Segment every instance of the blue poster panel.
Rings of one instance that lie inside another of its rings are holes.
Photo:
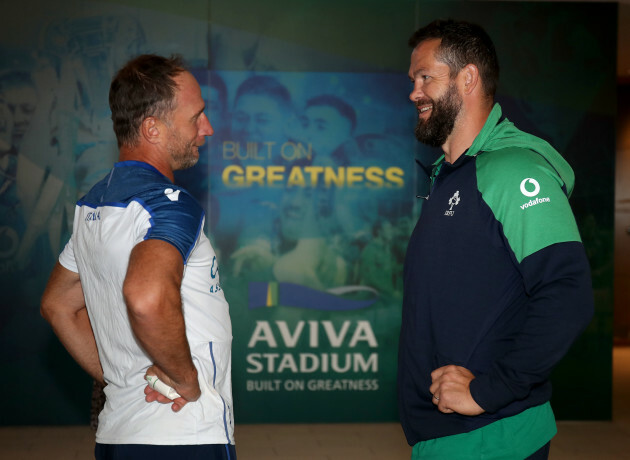
[[[202,85],[214,131],[197,166],[177,174],[176,180],[196,193],[208,210],[208,233],[219,253],[222,286],[231,305],[234,333],[233,374],[237,416],[244,422],[277,421],[343,421],[395,419],[395,369],[400,313],[402,263],[407,240],[414,223],[415,186],[414,141],[404,130],[413,122],[413,108],[399,88],[407,86],[405,75],[395,74],[240,72],[220,72],[203,70],[194,71]],[[252,407],[273,407],[273,411],[247,410]],[[296,404],[284,404],[288,397]]]

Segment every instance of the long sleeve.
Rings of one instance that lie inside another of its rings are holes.
[[[520,267],[528,296],[527,315],[521,330],[514,338],[509,352],[496,362],[489,373],[477,376],[471,383],[471,393],[476,402],[489,413],[495,412],[513,401],[525,398],[533,387],[546,381],[554,368],[565,355],[574,341],[586,327],[592,317],[594,308],[589,264],[581,242],[566,242],[550,245],[528,256],[521,262]]]

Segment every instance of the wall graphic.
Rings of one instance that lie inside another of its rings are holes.
[[[597,310],[592,323],[554,374],[554,410],[560,418],[605,419],[611,416],[612,255],[616,12],[614,4],[567,4],[499,2],[330,2],[261,2],[253,0],[197,0],[178,5],[168,1],[116,0],[94,2],[26,0],[5,5],[0,20],[0,363],[0,392],[11,395],[0,418],[1,425],[88,423],[92,383],[66,353],[39,314],[39,301],[49,273],[70,233],[75,201],[107,172],[118,156],[106,97],[112,74],[130,57],[140,53],[183,54],[201,85],[215,135],[207,141],[197,166],[176,174],[176,182],[189,189],[207,210],[206,229],[221,262],[222,287],[230,304],[234,331],[233,370],[236,422],[347,422],[397,420],[395,381],[400,320],[402,264],[408,238],[419,213],[428,178],[414,160],[430,165],[438,152],[418,145],[413,136],[415,111],[409,100],[407,37],[418,27],[437,17],[454,16],[483,24],[495,40],[503,71],[498,96],[507,117],[521,128],[549,140],[573,165],[577,178],[572,203],[592,266]]]
[[[215,133],[208,141],[201,162],[190,170],[178,173],[175,180],[193,189],[208,210],[209,235],[220,252],[222,285],[230,302],[234,327],[234,380],[237,410],[263,404],[276,410],[245,413],[244,418],[251,421],[311,420],[326,421],[331,417],[330,404],[338,400],[334,420],[375,420],[395,416],[395,372],[404,251],[413,225],[412,213],[415,201],[415,169],[409,168],[414,144],[412,137],[400,135],[403,127],[412,123],[413,115],[405,98],[391,93],[406,84],[404,74],[237,72],[194,71],[205,92]],[[369,401],[380,401],[382,408],[376,412]],[[296,405],[283,404],[289,396]]]

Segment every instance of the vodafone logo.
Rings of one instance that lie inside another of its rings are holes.
[[[535,197],[537,195],[538,195],[541,189],[539,183],[535,179],[531,178],[525,178],[520,184],[520,190],[522,194],[529,198]],[[519,206],[523,210],[542,203],[548,203],[551,201],[549,197],[537,197]]]
[[[533,197],[537,195],[540,191],[540,185],[535,179],[531,178],[527,178],[522,181],[520,185],[520,189],[521,193],[527,197]],[[528,188],[532,188],[530,187],[533,186],[533,191],[529,191]],[[526,189],[526,185],[529,181],[529,185]]]

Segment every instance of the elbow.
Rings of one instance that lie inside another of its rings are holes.
[[[54,313],[54,308],[53,304],[49,300],[48,296],[44,295],[40,302],[40,314],[48,323],[52,323],[52,317]]]
[[[45,305],[41,303],[40,308],[40,314],[43,318],[45,320],[49,323],[50,323],[49,317],[49,313]]]
[[[145,320],[161,313],[161,310],[167,300],[167,294],[159,286],[135,283],[125,283],[123,286],[123,295],[127,308],[130,319],[135,322]]]
[[[128,312],[131,318],[141,318],[150,315],[151,305],[152,304],[151,293],[144,293],[143,290],[129,283],[125,283],[123,286],[123,297],[127,307]]]

